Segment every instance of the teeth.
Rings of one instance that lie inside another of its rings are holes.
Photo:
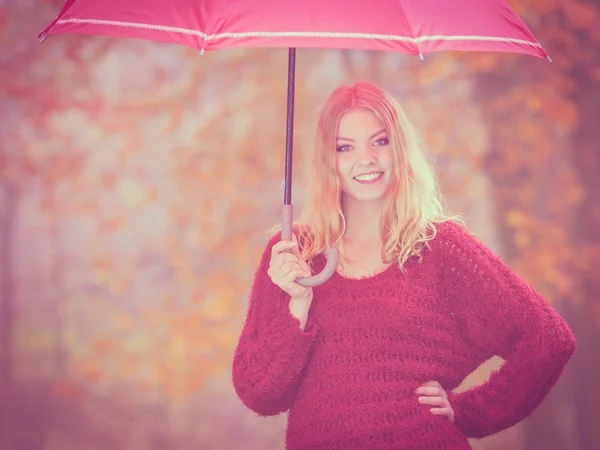
[[[379,177],[382,173],[383,172],[378,172],[374,173],[356,176],[355,179],[361,181],[370,181],[375,179]]]

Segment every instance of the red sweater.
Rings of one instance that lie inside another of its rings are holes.
[[[233,385],[245,405],[260,415],[273,415],[289,410],[286,444],[287,449],[470,449],[467,437],[483,437],[508,428],[525,418],[539,405],[557,380],[576,348],[576,341],[569,327],[547,302],[487,248],[458,225],[448,222],[438,225],[438,234],[424,251],[422,262],[414,257],[406,263],[406,275],[395,264],[376,276],[360,279],[347,279],[336,273],[327,283],[314,289],[314,298],[304,332],[288,309],[288,296],[270,281],[267,273],[272,245],[279,240],[279,235],[272,239],[264,253],[252,287],[248,312],[233,362]],[[455,421],[430,413],[430,406],[419,404],[414,390],[428,380],[438,380],[446,390],[455,413]],[[468,374],[493,355],[501,356],[507,362],[485,384],[460,394],[452,393]],[[325,260],[319,260],[315,269],[320,270]]]

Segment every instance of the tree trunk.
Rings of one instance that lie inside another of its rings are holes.
[[[17,213],[17,187],[11,180],[1,180],[0,185],[0,385],[5,386],[10,384],[13,380],[12,338],[14,326],[15,294],[15,285],[13,269],[13,244]]]
[[[572,367],[575,374],[573,378],[576,418],[574,424],[579,440],[578,450],[591,450],[600,448],[600,428],[598,424],[597,408],[600,403],[600,392],[597,381],[600,371],[600,359],[597,354],[600,343],[600,310],[593,308],[600,293],[600,276],[598,270],[600,259],[600,152],[597,147],[600,140],[600,128],[598,124],[598,117],[600,101],[600,85],[592,80],[584,67],[571,74],[580,87],[579,94],[575,99],[580,113],[577,131],[573,132],[572,147],[572,164],[584,189],[585,197],[577,209],[572,234],[573,242],[583,259],[587,253],[590,258],[579,274],[578,284],[583,290],[586,308],[573,306],[566,314],[572,324],[578,340],[578,349],[573,359]]]
[[[59,221],[59,217],[54,215],[58,213],[52,213],[49,235],[51,238],[50,246],[53,264],[50,273],[50,288],[52,295],[50,300],[52,309],[52,330],[54,339],[52,352],[53,368],[52,368],[54,376],[65,376],[68,364],[65,340],[64,316],[65,312],[63,308],[65,292],[64,285],[64,257],[61,230]]]
[[[488,153],[487,168],[495,189],[499,228],[499,237],[505,250],[505,259],[510,263],[519,259],[521,252],[514,244],[513,231],[501,217],[501,213],[524,206],[518,199],[520,191],[527,184],[535,189],[536,197],[529,206],[528,213],[540,220],[548,220],[568,230],[568,244],[581,263],[567,269],[573,287],[581,290],[572,296],[578,298],[578,304],[567,294],[555,300],[553,305],[565,317],[578,339],[578,351],[552,392],[530,418],[524,421],[524,447],[530,450],[590,450],[600,448],[600,431],[595,410],[600,400],[600,394],[596,382],[600,368],[597,352],[600,336],[598,313],[594,308],[600,288],[600,279],[598,275],[600,240],[600,183],[597,178],[600,171],[600,155],[597,149],[600,135],[597,118],[600,101],[600,87],[588,76],[589,68],[577,65],[562,76],[577,80],[578,92],[571,98],[579,110],[579,119],[576,130],[562,142],[554,142],[551,153],[544,163],[553,166],[552,170],[542,166],[531,170],[532,152],[522,148],[521,165],[513,170],[505,169],[509,164],[506,152],[515,150],[513,138],[506,133],[506,127],[515,124],[515,119],[508,114],[487,110],[490,127],[492,147]],[[544,83],[544,74],[536,70],[537,61],[524,60],[510,72],[511,79],[503,79],[493,74],[477,76],[475,96],[484,105],[503,96],[514,88],[521,88]],[[558,174],[560,165],[575,170],[584,193],[585,199],[577,206],[569,205],[562,194]],[[553,207],[558,205],[560,212],[555,215]]]

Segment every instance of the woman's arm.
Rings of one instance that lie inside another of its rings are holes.
[[[543,400],[557,381],[576,348],[576,340],[568,325],[552,307],[530,286],[519,277],[484,245],[466,232],[462,227],[454,224],[443,224],[444,231],[440,236],[439,244],[444,246],[443,253],[446,290],[454,312],[461,325],[464,337],[490,354],[502,357],[505,361],[504,365],[484,384],[462,393],[449,393],[449,401],[455,413],[455,423],[466,436],[478,438],[496,433],[512,426],[528,416]]]
[[[251,289],[248,310],[244,326],[234,355],[232,375],[233,384],[239,397],[246,406],[262,416],[274,415],[288,410],[294,398],[297,386],[316,337],[316,327],[310,323],[302,331],[300,320],[291,315],[289,305],[290,297],[271,281],[267,274],[273,245],[281,239],[278,235],[271,239],[264,252]]]

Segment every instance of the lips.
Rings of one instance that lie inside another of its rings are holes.
[[[370,173],[361,174],[354,177],[354,180],[362,184],[370,184],[374,183],[378,181],[383,177],[384,173],[382,172],[368,172]]]

